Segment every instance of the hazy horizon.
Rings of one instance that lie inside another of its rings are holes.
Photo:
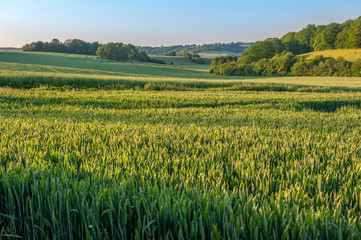
[[[84,3],[67,0],[60,2],[52,0],[48,1],[2,0],[0,14],[0,47],[20,47],[27,43],[35,41],[51,41],[54,37],[62,41],[69,39],[80,39],[91,42],[97,41],[101,43],[114,42],[130,43],[139,46],[161,46],[241,42],[253,42],[270,37],[280,37],[290,31],[297,31],[310,24],[327,24],[333,22],[341,23],[349,19],[354,19],[361,16],[361,1],[351,0],[344,0],[340,6],[339,1],[313,1],[291,2],[280,0],[269,2],[265,0],[260,0],[251,2],[230,0],[226,3],[220,3],[214,0],[193,2],[189,0],[179,2],[135,0],[131,2],[116,1],[110,0],[102,2],[91,0]]]

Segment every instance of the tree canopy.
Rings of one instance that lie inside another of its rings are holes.
[[[156,59],[152,59],[147,55],[145,51],[141,50],[138,50],[134,45],[128,44],[124,44],[120,42],[118,43],[109,43],[105,45],[100,46],[96,52],[97,57],[101,59],[106,59],[118,61],[125,61],[130,60],[144,62],[150,62],[162,64],[165,64],[165,62],[161,60]]]

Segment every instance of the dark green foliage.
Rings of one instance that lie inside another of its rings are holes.
[[[349,77],[353,76],[357,77],[361,76],[358,65],[360,63],[360,59],[354,63],[348,62],[344,58],[340,57],[336,59],[332,58],[326,58],[321,55],[313,59],[307,60],[303,58],[299,59],[292,67],[291,71],[293,75],[304,76],[345,76]]]
[[[278,54],[272,58],[270,59],[265,58],[255,63],[254,62],[255,75],[267,76],[274,75],[278,75],[282,76],[287,74],[291,71],[290,70],[293,65],[297,60],[295,56],[291,53],[281,53],[283,54]]]
[[[307,46],[302,44],[297,40],[295,38],[295,32],[292,32],[288,33],[281,38],[281,40],[284,44],[285,45],[285,49],[287,52],[291,52],[296,55],[299,54],[301,54],[307,51]]]
[[[235,63],[237,61],[237,57],[233,56],[220,56],[222,57],[217,57],[213,59],[211,64],[210,71],[212,73],[217,73],[220,69],[224,68],[220,65],[226,63]],[[223,75],[225,74],[221,74],[219,75]]]
[[[24,51],[35,51],[50,52],[69,53],[82,54],[91,55],[95,55],[97,48],[102,45],[97,42],[90,43],[77,39],[68,39],[63,43],[58,40],[59,39],[54,39],[50,42],[41,42],[43,41],[34,42],[24,45],[22,49]]]
[[[361,59],[359,59],[353,63],[351,67],[351,72],[352,76],[361,76]]]
[[[184,52],[183,55],[183,57],[189,59],[194,62],[199,64],[203,64],[204,62],[204,61],[200,56],[199,54],[195,53],[188,52]]]
[[[116,43],[108,43],[108,44],[100,46],[96,52],[96,55],[101,59],[106,59],[118,61],[125,61],[130,60],[144,62],[150,62],[160,64],[167,64],[162,60],[156,59],[152,59],[147,55],[145,51],[141,50],[138,50],[135,46],[130,44]]]
[[[235,59],[228,59],[224,57],[214,59],[211,66],[211,72],[220,75],[226,75],[233,76],[231,75],[250,76],[256,76],[283,75],[287,75],[293,65],[298,59],[291,53],[284,52],[276,55],[271,58],[263,58],[258,61],[245,64],[241,61],[241,57],[236,63]]]
[[[303,52],[307,52],[312,50],[312,40],[317,29],[317,28],[314,24],[310,24],[305,28],[295,34],[295,40],[297,40],[303,46],[304,46]]]
[[[351,24],[349,30],[348,29],[348,34],[347,45],[346,43],[347,48],[361,48],[361,17],[359,17],[356,21]]]
[[[313,48],[315,51],[322,50],[331,49],[335,49],[337,45],[337,39],[338,34],[342,31],[342,28],[340,24],[335,23],[331,23],[322,29],[315,37],[313,41]]]
[[[167,56],[176,56],[176,52],[175,51],[171,51],[165,54]]]
[[[263,58],[256,62],[245,64],[238,62],[231,61],[227,62],[216,59],[212,62],[211,72],[219,75],[232,76],[283,76],[287,75],[304,76],[345,76],[350,77],[352,76],[357,77],[361,76],[360,71],[360,63],[361,59],[354,63],[346,61],[344,58],[340,57],[336,59],[332,58],[325,58],[322,56],[317,56],[313,59],[307,60],[304,58],[298,58],[291,53],[285,53],[278,54],[272,58]]]
[[[337,49],[343,49],[348,47],[348,43],[349,35],[350,28],[347,26],[348,27],[344,27],[341,32],[337,35],[337,37],[335,45]]]
[[[131,54],[131,52],[129,48],[122,43],[110,43],[106,45],[100,46],[96,52],[96,55],[101,59],[106,59],[118,61],[123,61],[128,60]]]
[[[149,60],[149,62],[160,64],[166,64],[166,62],[164,60],[152,58],[152,59]]]
[[[256,42],[249,50],[242,54],[242,56],[237,61],[243,64],[247,64],[258,61],[259,60],[263,58],[271,58],[276,55],[276,54],[281,53],[285,50],[285,44],[280,40],[276,38],[270,38],[263,41]]]

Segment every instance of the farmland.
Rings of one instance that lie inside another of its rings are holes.
[[[208,74],[207,65],[197,65],[180,58],[170,59],[174,65],[157,65],[149,63],[115,62],[79,55],[38,53],[0,52],[0,199],[0,238],[44,239],[48,238],[67,239],[322,239],[361,239],[361,105],[361,78],[286,77],[282,78],[224,77]],[[245,91],[239,86],[263,86],[265,91]],[[163,85],[178,87],[170,91],[153,87]]]

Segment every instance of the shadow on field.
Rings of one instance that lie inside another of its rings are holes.
[[[314,111],[321,112],[327,112],[329,113],[334,112],[338,109],[342,108],[343,107],[352,107],[361,108],[361,101],[359,100],[352,100],[342,101],[332,100],[334,101],[329,100],[327,101],[311,101],[299,102],[296,106],[296,110],[301,111],[305,109],[310,109]]]
[[[104,99],[105,100],[91,99],[83,99],[64,97],[32,97],[10,96],[0,96],[0,103],[5,103],[9,106],[15,107],[19,109],[24,108],[28,108],[32,106],[41,107],[58,107],[62,108],[73,107],[77,107],[83,109],[105,109],[109,110],[144,109],[155,109],[178,108],[212,108],[246,106],[250,106],[260,108],[290,110],[302,111],[308,109],[318,112],[332,113],[343,107],[348,107],[361,108],[361,99],[337,100],[322,100],[298,101],[288,101],[284,99],[273,99],[271,102],[270,99],[234,99],[230,100],[210,99],[197,101],[201,99],[189,99],[189,101],[185,101],[181,98],[175,98],[166,100],[162,98],[120,98],[116,100]]]
[[[130,99],[119,99],[119,101],[99,101],[91,99],[84,100],[61,97],[47,97],[43,98],[41,97],[37,98],[12,96],[0,96],[0,102],[7,103],[11,105],[17,104],[21,107],[40,106],[75,106],[87,109],[91,108],[98,109],[113,109],[117,110],[126,109],[142,109],[153,108],[157,109],[172,108],[214,108],[226,106],[236,106],[259,105],[270,103],[268,99],[260,100],[262,99],[252,100],[241,100],[221,102],[217,101],[199,102],[193,101],[183,102],[183,99],[171,99],[174,101],[164,101],[164,99]]]

